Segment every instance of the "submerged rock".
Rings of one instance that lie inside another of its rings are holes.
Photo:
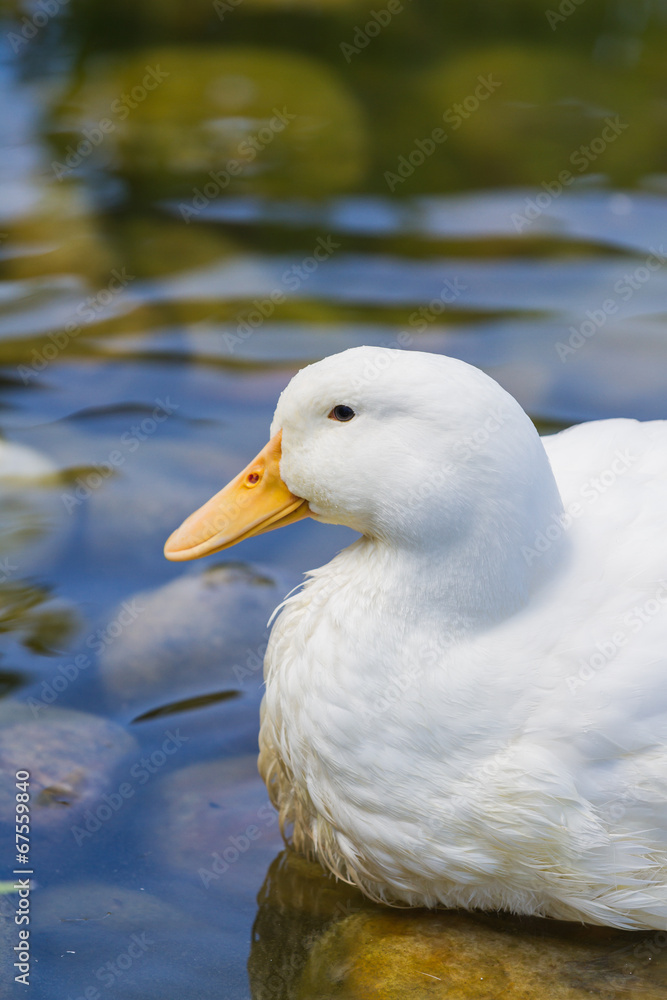
[[[161,705],[171,700],[191,698],[215,692],[245,692],[259,701],[263,683],[263,658],[268,636],[267,621],[292,585],[292,581],[238,563],[224,563],[195,574],[186,574],[158,589],[136,595],[132,602],[138,611],[136,618],[100,655],[100,671],[103,682],[114,698],[128,702]]]
[[[102,162],[107,169],[150,185],[150,197],[176,195],[184,198],[180,216],[190,223],[210,201],[228,193],[320,195],[343,189],[359,181],[367,166],[366,139],[359,104],[326,64],[298,53],[267,48],[181,45],[138,49],[121,56],[87,61],[66,99],[53,109],[59,153],[52,167],[57,176]],[[101,140],[94,152],[83,131],[92,122],[98,122]]]
[[[166,776],[157,789],[152,805],[147,840],[162,864],[189,875],[200,886],[225,893],[259,886],[269,863],[283,844],[278,828],[278,818],[257,771],[256,755],[206,762],[182,769]]]
[[[572,47],[566,52],[549,47],[504,41],[459,48],[438,63],[428,65],[411,100],[416,112],[405,137],[405,154],[410,157],[410,136],[428,137],[436,125],[448,136],[439,147],[442,152],[428,159],[420,173],[435,179],[438,190],[443,190],[443,179],[437,171],[439,163],[444,163],[449,184],[501,186],[534,185],[539,206],[546,193],[547,205],[563,191],[561,174],[566,174],[565,187],[602,168],[610,182],[621,187],[650,172],[649,164],[658,162],[657,142],[662,111],[646,60],[643,65],[648,72],[634,76],[630,87],[612,65],[592,65],[585,55]],[[632,139],[628,142],[624,134],[632,122]],[[404,127],[409,121],[401,115],[399,124]],[[572,92],[571,81],[577,79],[576,92]]]
[[[171,963],[187,937],[192,947],[192,960],[197,961],[197,938],[188,938],[195,920],[149,892],[100,882],[75,882],[40,890],[34,897],[31,924],[39,942],[40,964],[35,968],[38,979],[45,984],[58,983],[58,995],[64,997],[102,997],[114,985],[113,996],[154,996],[154,982],[164,971],[165,963]],[[168,972],[170,987],[180,974],[180,964]],[[206,933],[206,928],[200,928],[197,933]]]
[[[42,708],[37,718],[30,707],[10,700],[0,701],[0,771],[9,778],[0,785],[0,821],[13,823],[14,819],[15,794],[14,775],[18,772],[29,772],[30,824],[34,831],[61,829],[77,821],[83,812],[99,805],[113,771],[125,755],[137,747],[136,741],[121,727],[110,721],[94,715],[55,707]]]
[[[574,1000],[630,998],[660,1000],[667,986],[667,933],[659,930],[634,933],[558,921],[514,917],[510,915],[402,909],[378,906],[365,899],[355,888],[337,882],[318,867],[287,851],[273,862],[260,895],[248,967],[253,1000],[309,1000],[314,996],[326,1000],[421,1000],[426,997],[463,1000]]]
[[[62,934],[64,924],[71,925],[67,936],[78,929],[80,937],[98,944],[112,934],[118,933],[129,934],[133,931],[142,931],[150,927],[176,927],[183,922],[183,915],[173,906],[144,891],[138,891],[115,885],[95,882],[84,882],[56,886],[39,892],[39,905],[35,907],[34,924],[37,931],[48,933]]]
[[[543,1000],[583,1000],[593,993],[602,996],[639,996],[656,1000],[663,994],[667,979],[662,979],[662,990],[634,972],[624,972],[620,951],[632,936],[597,929],[569,927],[561,939],[558,926],[550,933],[527,922],[525,927],[504,926],[502,917],[486,922],[471,915],[415,912],[389,913],[353,915],[324,935],[311,951],[298,988],[297,997],[335,996],[352,1000],[394,1000],[411,997],[474,998],[478,1000],[496,1000],[501,996],[510,1000]]]

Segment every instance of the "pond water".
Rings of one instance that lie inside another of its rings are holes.
[[[284,850],[256,765],[262,656],[269,614],[307,569],[320,565],[354,537],[349,531],[308,521],[248,541],[229,553],[184,567],[165,562],[161,546],[175,526],[246,464],[265,443],[276,398],[293,373],[306,363],[358,344],[444,352],[482,367],[517,397],[543,431],[602,417],[665,418],[667,389],[667,7],[656,0],[572,3],[395,0],[370,7],[366,0],[145,0],[111,5],[85,0],[7,1],[1,9],[0,308],[0,717],[3,979],[11,983],[14,943],[13,836],[14,773],[29,770],[32,812],[30,945],[32,998],[316,998],[665,996],[667,937],[500,916],[383,910]]]

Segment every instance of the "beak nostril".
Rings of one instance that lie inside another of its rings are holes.
[[[190,516],[170,537],[165,546],[165,556],[172,561],[184,561],[223,550],[237,542],[309,516],[310,510],[305,500],[292,494],[281,479],[279,466],[281,454],[280,442],[282,432],[278,432],[258,455],[225,487]]]

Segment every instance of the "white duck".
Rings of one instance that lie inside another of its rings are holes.
[[[236,479],[188,519],[169,539],[164,551],[171,560],[196,558],[305,516],[354,528],[363,536],[317,571],[281,607],[266,656],[259,766],[284,827],[291,825],[294,845],[377,899],[414,905],[500,909],[633,928],[667,925],[667,421],[599,420],[541,439],[519,404],[493,380],[467,364],[442,356],[361,346],[300,370],[279,398],[267,447]]]

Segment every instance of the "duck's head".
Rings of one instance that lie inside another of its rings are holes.
[[[476,368],[454,359],[426,353],[359,347],[327,358],[300,371],[283,392],[276,407],[268,446],[230,483],[190,517],[168,539],[164,553],[170,560],[186,560],[216,552],[244,539],[310,516],[322,521],[347,525],[365,535],[403,548],[464,550],[471,559],[512,551],[518,556],[562,507],[548,459],[532,423],[516,401],[494,381]]]

